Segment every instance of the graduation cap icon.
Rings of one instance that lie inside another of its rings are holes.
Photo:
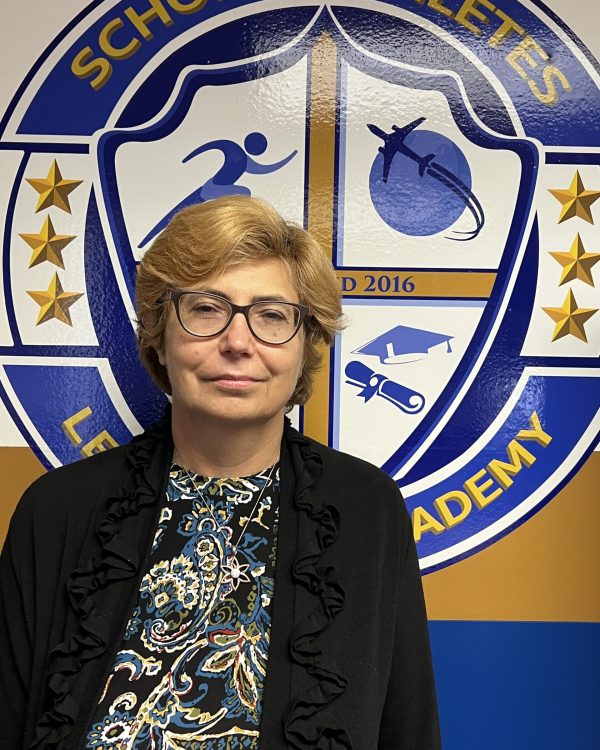
[[[382,364],[395,364],[406,363],[419,360],[440,345],[445,344],[445,350],[448,354],[452,351],[450,343],[454,336],[428,330],[398,325],[355,350],[351,353],[378,357]]]

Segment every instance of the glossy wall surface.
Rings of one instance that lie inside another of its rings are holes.
[[[600,460],[596,447],[600,430],[600,93],[598,11],[585,1],[396,0],[392,2],[162,2],[105,0],[90,5],[62,1],[60,9],[39,1],[5,11],[10,34],[0,52],[6,73],[0,83],[0,396],[1,535],[23,489],[43,471],[125,442],[159,416],[165,401],[139,366],[135,348],[132,294],[136,264],[176,207],[226,194],[256,194],[314,233],[336,266],[348,325],[324,360],[312,400],[292,416],[300,428],[320,440],[382,466],[400,484],[413,520],[429,612],[445,749],[510,748],[577,750],[597,746],[594,715],[600,692],[600,555],[596,529]]]

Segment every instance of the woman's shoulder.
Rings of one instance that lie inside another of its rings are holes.
[[[15,518],[51,518],[55,521],[65,515],[82,514],[87,516],[106,486],[107,482],[117,480],[120,473],[126,471],[126,458],[128,446],[119,446],[50,470],[38,478],[27,488],[20,501],[15,512]]]
[[[379,497],[388,498],[395,503],[401,497],[399,489],[396,483],[389,475],[373,464],[363,459],[327,446],[307,437],[307,439],[313,448],[321,457],[323,469],[322,474],[324,483],[334,483],[347,489],[355,490],[359,494],[368,490],[376,490]]]
[[[323,505],[333,505],[340,516],[341,527],[345,529],[344,538],[355,539],[362,534],[365,538],[378,539],[377,544],[382,545],[384,538],[398,548],[398,539],[407,540],[410,535],[410,518],[399,488],[395,481],[380,468],[360,458],[326,446],[306,436],[307,445],[320,457],[321,470],[315,488],[316,496]]]
[[[34,481],[29,489],[34,492],[46,492],[75,485],[79,487],[83,484],[103,477],[109,472],[117,470],[121,465],[125,467],[125,458],[129,445],[124,445],[111,448],[93,455],[52,469]]]

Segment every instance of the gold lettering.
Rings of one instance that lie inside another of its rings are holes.
[[[446,528],[450,528],[462,522],[469,514],[472,508],[472,502],[467,494],[459,490],[455,490],[447,493],[439,497],[434,501],[434,505],[440,516]],[[449,503],[456,503],[459,507],[456,515],[449,509]]]
[[[528,80],[529,76],[525,69],[520,65],[520,61],[524,60],[531,69],[536,69],[539,65],[539,61],[534,58],[528,51],[532,48],[542,60],[548,60],[549,56],[545,51],[531,36],[527,35],[522,41],[518,43],[514,49],[504,58],[523,79]]]
[[[413,531],[415,542],[419,542],[422,538],[422,534],[430,531],[436,534],[444,531],[445,527],[426,510],[422,506],[417,506],[413,511],[412,517]]]
[[[453,17],[453,11],[448,8],[444,6],[442,0],[428,0],[428,7],[429,7],[438,12],[451,18]]]
[[[495,6],[488,0],[465,0],[460,8],[456,13],[455,20],[469,30],[477,35],[481,35],[482,30],[470,21],[471,17],[475,18],[486,24],[491,20],[479,9],[480,4],[491,11],[495,11]]]
[[[524,447],[514,439],[507,446],[507,454],[509,461],[505,462],[498,459],[493,459],[487,466],[487,471],[505,491],[513,482],[511,476],[516,475],[521,470],[524,464],[528,469],[535,462],[536,458]]]
[[[489,41],[489,45],[494,48],[498,48],[513,31],[522,37],[525,33],[524,28],[517,23],[501,10],[497,7],[495,10],[495,15],[501,19],[502,23],[495,33],[492,36]]]
[[[441,522],[431,513],[420,506],[414,509],[412,518],[415,541],[420,541],[424,533],[429,532],[436,534],[460,524],[470,515],[474,503],[479,510],[483,510],[513,484],[513,477],[519,473],[523,467],[528,468],[534,464],[537,459],[530,451],[518,442],[518,440],[535,442],[544,447],[548,445],[552,439],[542,428],[538,414],[534,411],[529,418],[530,429],[520,430],[517,436],[506,447],[507,460],[494,459],[489,462],[487,467],[476,472],[462,485],[464,490],[452,490],[436,498],[433,504]]]
[[[543,103],[547,105],[554,105],[558,100],[559,96],[553,79],[555,78],[559,80],[564,90],[568,92],[572,89],[570,82],[558,67],[550,65],[544,68],[543,73],[543,79],[546,86],[546,91],[542,91],[533,80],[528,80],[528,85],[538,99]]]
[[[547,90],[543,91],[522,66],[519,61],[524,60],[532,70],[536,70],[539,66],[539,62],[528,52],[532,48],[543,61],[549,60],[550,56],[538,43],[529,36],[525,36],[523,40],[504,58],[518,74],[527,81],[529,87],[539,101],[547,105],[554,105],[558,100],[558,93],[554,79],[559,81],[565,91],[571,91],[571,85],[569,81],[559,68],[553,65],[546,65],[542,72],[542,77]]]
[[[85,79],[90,77],[96,72],[96,76],[90,82],[91,87],[96,91],[103,87],[111,77],[112,73],[112,65],[106,58],[100,57],[93,57],[94,51],[88,46],[80,51],[75,57],[71,65],[71,70],[75,76],[81,79]]]
[[[67,437],[75,446],[80,444],[82,440],[74,427],[92,415],[92,410],[88,405],[82,409],[64,421],[61,426]]]
[[[99,44],[103,52],[113,59],[126,59],[132,56],[141,46],[140,40],[136,38],[131,39],[127,45],[123,47],[115,47],[111,40],[114,33],[125,26],[124,21],[119,18],[111,20],[100,32],[99,37]]]
[[[529,419],[531,430],[520,430],[517,435],[517,440],[531,440],[546,448],[553,438],[542,429],[541,422],[536,411],[534,411],[531,415]]]
[[[475,474],[466,481],[463,486],[465,490],[475,503],[479,509],[483,509],[499,496],[503,490],[499,487],[486,496],[486,492],[493,484],[493,480],[489,478],[480,483],[480,482],[486,475],[486,470],[482,469]]]
[[[152,39],[154,35],[148,28],[148,24],[155,20],[160,19],[163,23],[167,27],[173,24],[173,20],[165,8],[160,0],[150,0],[150,9],[140,14],[131,7],[126,8],[124,12],[127,17],[138,31],[147,41]]]
[[[100,453],[118,445],[112,436],[105,430],[104,430],[96,436],[85,445],[81,450],[82,455],[88,457],[96,453]]]
[[[81,444],[83,440],[76,430],[77,426],[92,415],[92,410],[88,405],[65,420],[61,425],[64,432],[73,445],[77,446]],[[117,443],[107,430],[103,430],[82,447],[80,452],[85,457],[117,446]]]

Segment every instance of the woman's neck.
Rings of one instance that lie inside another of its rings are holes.
[[[216,425],[204,420],[195,420],[185,419],[174,410],[172,417],[172,429],[175,453],[175,460],[187,469],[203,476],[231,477],[250,476],[275,463],[279,458],[284,423],[283,414],[277,416],[266,423],[253,424],[220,422]]]

